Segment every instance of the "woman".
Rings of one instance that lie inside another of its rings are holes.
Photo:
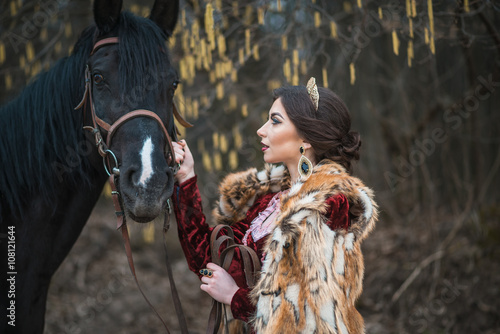
[[[246,283],[240,258],[235,256],[228,271],[212,263],[209,242],[212,229],[206,223],[196,182],[193,158],[185,141],[174,144],[176,156],[181,167],[176,176],[178,184],[174,194],[174,204],[180,240],[190,268],[201,277],[201,289],[218,301],[231,306],[233,317],[250,323],[253,331],[260,333],[364,333],[364,322],[354,305],[361,292],[364,267],[360,243],[374,227],[378,211],[371,190],[363,185],[360,180],[350,175],[351,161],[359,159],[360,135],[350,130],[350,116],[343,101],[327,88],[318,89],[312,77],[307,86],[282,87],[274,91],[274,102],[269,112],[268,121],[256,132],[261,138],[264,161],[269,164],[260,173],[255,169],[228,175],[220,186],[220,199],[213,213],[216,224],[228,224],[233,228],[236,242],[253,248],[263,263],[260,277],[251,292]]]

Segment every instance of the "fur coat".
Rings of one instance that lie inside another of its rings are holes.
[[[364,271],[364,263],[360,245],[375,225],[378,213],[372,190],[363,185],[359,179],[349,175],[341,165],[328,160],[324,160],[314,167],[312,175],[307,180],[298,180],[282,198],[281,211],[276,220],[276,225],[267,239],[264,250],[265,258],[258,282],[251,292],[251,297],[256,306],[256,312],[251,322],[254,329],[258,334],[295,333],[320,333],[351,334],[364,333],[364,321],[355,307],[355,302],[362,292],[362,282]],[[268,165],[260,173],[255,169],[229,175],[220,186],[220,199],[213,213],[217,224],[230,224],[242,220],[257,197],[270,192],[276,192],[290,187],[290,180],[285,167]],[[340,193],[348,198],[351,222],[347,230],[332,230],[325,224],[326,200]]]

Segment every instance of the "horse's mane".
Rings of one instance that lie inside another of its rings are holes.
[[[81,163],[75,164],[75,152],[82,152],[82,145],[84,138],[82,127],[82,110],[73,110],[81,100],[84,90],[84,70],[94,42],[96,27],[92,26],[84,30],[74,47],[72,55],[59,60],[50,70],[39,75],[34,82],[27,86],[19,96],[0,109],[0,116],[2,127],[0,134],[0,157],[2,165],[0,169],[0,218],[7,207],[15,214],[21,214],[22,206],[29,200],[32,194],[38,194],[49,202],[54,200],[57,183],[76,185],[88,184],[88,160],[80,155]],[[151,86],[141,82],[143,73],[166,73],[170,66],[169,61],[165,62],[166,57],[163,49],[158,46],[165,45],[165,36],[159,27],[151,20],[134,16],[124,11],[120,18],[118,28],[120,41],[119,46],[121,89],[122,96],[133,87],[136,94],[150,94],[157,97],[164,88],[162,80]],[[69,167],[70,173],[67,168],[62,173],[61,166]],[[168,130],[172,133],[173,121]]]

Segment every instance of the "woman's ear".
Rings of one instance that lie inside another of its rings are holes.
[[[307,150],[312,148],[311,144],[305,141],[304,142],[303,140],[302,145],[304,148],[305,149]]]

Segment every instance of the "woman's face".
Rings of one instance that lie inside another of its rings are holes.
[[[268,121],[256,132],[262,139],[261,143],[265,163],[283,163],[286,165],[297,163],[301,155],[299,150],[301,145],[307,148],[311,147],[300,138],[294,125],[289,118],[281,102],[281,98],[278,98],[273,104],[269,112]]]

